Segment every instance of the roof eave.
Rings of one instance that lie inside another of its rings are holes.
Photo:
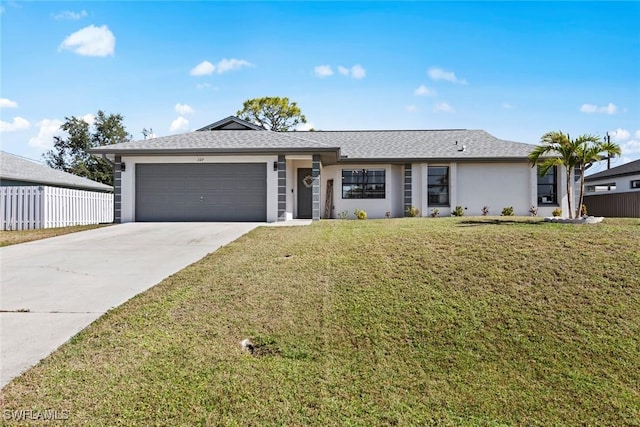
[[[39,179],[35,180],[31,178],[20,177],[18,176],[4,175],[0,177],[0,178],[9,181],[18,181],[33,184],[33,186],[51,186],[68,188],[72,189],[76,189],[97,191],[112,192],[114,188],[105,184],[105,187],[97,186],[77,184],[45,179]]]
[[[605,180],[612,178],[616,178],[623,177],[627,176],[640,175],[640,171],[634,171],[636,172],[631,171],[633,172],[620,173],[597,176],[594,175],[585,177],[585,182],[587,182]]]
[[[336,147],[318,147],[314,148],[308,147],[265,148],[225,149],[216,148],[160,149],[126,149],[116,150],[107,146],[92,149],[88,151],[95,153],[110,154],[124,156],[167,156],[165,155],[178,156],[209,155],[223,155],[227,156],[240,155],[256,155],[303,154],[320,154],[322,157],[322,162],[326,164],[334,164],[339,162],[340,154],[340,149]]]
[[[519,162],[528,162],[528,158],[519,156],[510,157],[506,157],[467,157],[463,158],[457,157],[418,157],[396,158],[376,158],[354,157],[344,157],[340,158],[339,163],[394,163],[398,164],[413,163],[448,162],[476,163],[480,162],[485,163],[508,162],[518,161]]]

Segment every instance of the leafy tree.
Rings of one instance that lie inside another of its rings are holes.
[[[580,187],[579,202],[576,208],[576,217],[582,215],[582,208],[584,200],[585,174],[586,170],[595,163],[606,159],[621,155],[621,149],[619,145],[608,141],[599,141],[599,138],[589,135],[583,135],[577,139],[583,138],[581,144],[579,145],[580,149],[577,154],[579,159],[579,163],[582,171],[580,179]]]
[[[292,130],[300,124],[307,123],[306,118],[302,113],[296,102],[290,102],[288,97],[264,97],[246,100],[243,104],[243,108],[237,112],[237,116],[242,119],[256,124],[268,130],[279,132],[284,132]]]
[[[106,159],[88,153],[88,149],[104,145],[109,145],[127,141],[131,139],[122,122],[124,117],[119,114],[106,114],[100,110],[97,114],[94,124],[90,125],[82,117],[66,117],[61,129],[68,135],[54,137],[54,148],[43,155],[48,166],[60,170],[110,185],[113,185],[113,167]]]
[[[576,169],[581,171],[580,190],[579,202],[575,210],[575,217],[580,216],[583,202],[585,171],[596,162],[621,154],[620,146],[614,143],[601,141],[597,136],[584,134],[573,140],[568,135],[560,131],[553,131],[545,134],[541,137],[541,145],[537,146],[528,156],[530,162],[533,166],[540,165],[540,175],[546,174],[552,166],[564,166],[566,173],[566,186],[568,201],[569,218],[573,218],[572,200],[573,196],[571,175]]]

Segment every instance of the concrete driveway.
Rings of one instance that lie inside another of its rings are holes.
[[[128,223],[0,248],[0,388],[45,357],[108,310],[121,304],[170,275],[250,231],[263,223]]]

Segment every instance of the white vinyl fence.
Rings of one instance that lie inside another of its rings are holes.
[[[21,230],[105,223],[113,223],[113,194],[107,193],[45,186],[12,186],[7,187],[0,187],[0,198],[1,230]]]

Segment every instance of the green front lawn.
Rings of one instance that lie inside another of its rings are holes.
[[[62,227],[42,229],[22,230],[0,231],[0,247],[48,238],[97,228],[105,226],[107,224],[93,224],[91,225],[85,225]]]
[[[3,390],[3,410],[26,409],[68,411],[70,424],[108,425],[633,425],[640,419],[640,220],[608,220],[598,225],[568,225],[531,222],[524,218],[515,222],[481,223],[487,219],[459,218],[323,221],[308,227],[262,227],[178,273],[106,315]],[[258,347],[254,355],[241,352],[239,341],[251,336]]]

